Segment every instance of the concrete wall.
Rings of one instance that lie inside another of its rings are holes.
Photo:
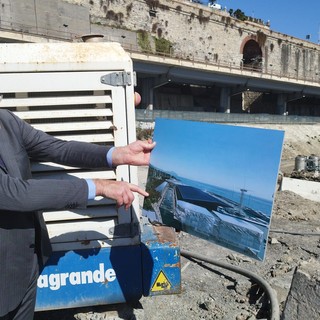
[[[80,35],[90,33],[90,26],[89,9],[84,6],[76,6],[70,3],[60,0],[56,1],[44,0],[0,0],[0,27],[4,29],[8,29],[20,32],[27,33],[37,34],[60,39],[64,38],[70,41]]]
[[[295,179],[291,178],[283,177],[281,185],[281,190],[286,190],[291,191],[307,199],[314,201],[320,202],[320,183],[315,181],[310,181],[299,179]]]

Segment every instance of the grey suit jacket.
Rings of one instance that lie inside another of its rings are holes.
[[[85,180],[76,178],[71,180],[38,180],[32,179],[30,168],[30,158],[39,161],[48,161],[73,166],[88,168],[107,168],[106,157],[108,147],[74,141],[70,142],[62,141],[35,129],[7,110],[0,110],[0,155],[3,161],[0,165],[0,317],[16,308],[21,301],[30,280],[33,257],[36,251],[39,258],[40,267],[43,266],[51,252],[51,248],[46,227],[41,212],[47,210],[71,209],[77,207],[86,207],[88,195],[88,188]]]

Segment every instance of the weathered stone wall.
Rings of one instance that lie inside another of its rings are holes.
[[[163,0],[118,0],[64,0],[87,8],[90,12],[91,28],[95,29],[94,25],[99,26],[101,31],[103,25],[118,29],[145,32],[149,35],[142,40],[137,37],[137,46],[152,49],[156,46],[149,42],[155,39],[163,39],[168,41],[172,55],[189,59],[199,59],[239,67],[241,66],[243,55],[243,47],[248,40],[253,40],[261,47],[262,57],[262,71],[292,77],[305,77],[318,80],[320,73],[320,47],[315,44],[276,32],[264,25],[247,21],[243,22],[229,16],[228,12],[211,9],[205,6],[187,1]]]

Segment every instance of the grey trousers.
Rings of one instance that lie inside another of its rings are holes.
[[[8,313],[7,315],[0,317],[0,320],[33,320],[36,300],[37,281],[39,274],[39,270],[38,259],[36,254],[34,254],[34,258],[32,268],[32,272],[31,277],[28,288],[23,299],[16,309]]]

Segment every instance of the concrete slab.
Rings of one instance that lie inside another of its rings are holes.
[[[282,191],[286,190],[291,191],[307,199],[314,201],[320,202],[320,184],[319,182],[303,180],[284,177],[283,177],[281,185],[281,189]]]

